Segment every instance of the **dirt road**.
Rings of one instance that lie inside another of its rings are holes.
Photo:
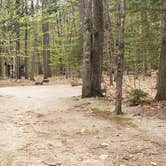
[[[0,88],[0,166],[57,166],[59,165],[66,166],[145,166],[156,165],[161,166],[165,166],[166,162],[166,123],[159,121],[151,122],[151,120],[143,121],[143,123],[137,126],[129,125],[122,125],[95,115],[88,110],[85,109],[83,105],[79,108],[79,101],[69,99],[73,96],[80,96],[80,88],[67,85],[53,85],[51,86],[23,86]]]

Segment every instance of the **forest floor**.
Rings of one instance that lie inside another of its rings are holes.
[[[143,108],[142,106],[130,107],[124,105],[123,109],[125,113],[122,117],[112,114],[113,109],[113,103],[99,99],[80,99],[81,87],[72,87],[69,85],[56,85],[51,85],[35,86],[31,85],[27,86],[4,87],[0,88],[0,147],[0,166],[152,166],[165,166],[166,160],[166,120],[155,115],[141,114],[149,107]],[[156,110],[158,107],[154,107]]]

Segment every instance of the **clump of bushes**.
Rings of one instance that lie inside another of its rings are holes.
[[[128,91],[129,96],[127,97],[129,97],[128,101],[129,101],[130,106],[136,106],[140,104],[142,104],[143,101],[148,95],[149,94],[140,89],[132,89],[129,93]]]

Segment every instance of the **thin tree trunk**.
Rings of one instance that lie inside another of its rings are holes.
[[[4,77],[3,76],[3,57],[1,57],[2,51],[1,45],[0,47],[0,78]]]
[[[25,68],[25,79],[28,79],[28,25],[26,21],[25,26],[25,32],[24,36],[25,40],[24,38],[25,42],[25,56],[24,60]],[[27,0],[25,0],[25,13],[27,16]]]
[[[42,26],[43,38],[43,58],[44,74],[44,79],[46,79],[51,76],[51,70],[49,65],[50,61],[50,57],[49,44],[49,23],[47,22],[45,16],[46,18],[48,5],[48,0],[42,0],[42,7],[43,17],[44,17]]]
[[[142,45],[141,56],[142,54],[143,60],[143,72],[144,76],[147,74],[148,70],[148,63],[149,63],[148,59],[149,55],[150,57],[149,52],[147,48],[148,47],[148,43],[144,43],[144,40],[148,38],[147,32],[148,34],[149,32],[149,24],[147,15],[147,11],[143,10],[141,10],[141,16],[142,24],[141,28],[142,38],[142,43],[146,44],[144,45]],[[145,8],[147,7],[147,3],[146,0],[145,1],[145,2],[142,7],[142,8],[145,7]]]
[[[166,100],[166,9],[165,11],[166,7],[166,3],[164,0],[162,5],[161,22],[161,33],[162,37],[161,41],[160,56],[159,73],[158,77],[157,94],[155,99],[159,101],[162,100]]]
[[[16,26],[15,30],[16,34],[16,70],[15,68],[16,74],[16,78],[19,79],[21,78],[20,67],[20,54],[19,56],[20,52],[20,27],[19,22],[20,21],[16,20],[15,28]],[[15,5],[16,3],[17,13],[17,17],[19,17],[20,13],[19,9],[20,5],[20,0],[16,0]]]
[[[33,35],[33,41],[34,39],[33,44],[34,47],[32,51],[31,62],[31,69],[30,80],[34,81],[35,67],[35,59],[36,51],[35,53],[36,49],[35,51],[36,43],[35,39],[36,35],[36,33],[35,35],[36,31],[35,27],[36,29],[35,25],[32,26],[33,32],[32,31]],[[31,0],[31,15],[33,19],[34,14],[35,10],[34,12],[34,7],[33,0]]]
[[[105,39],[106,47],[106,58],[108,59],[106,59],[108,70],[109,75],[110,79],[110,85],[113,85],[113,66],[114,50],[114,38],[112,30],[112,24],[111,20],[112,21],[110,16],[109,5],[106,0],[105,1],[104,5],[105,13],[105,29],[106,35]]]
[[[37,55],[37,59],[38,65],[37,63],[38,68],[37,66],[38,74],[39,75],[43,74],[43,69],[41,61],[41,54],[38,47],[37,49],[36,47],[36,55],[37,53],[36,57]],[[36,46],[37,48],[40,44],[40,42],[36,39],[40,36],[37,35],[38,27],[39,26],[37,22],[36,24],[36,38],[35,36],[36,40]],[[41,0],[37,0],[36,3],[36,11],[39,11],[40,9],[40,2],[39,1]]]
[[[124,29],[125,25],[125,0],[120,0],[119,15],[119,44],[118,42],[119,48],[118,60],[117,67],[117,71],[116,88],[116,96],[115,111],[117,115],[123,114],[122,113],[122,88],[123,72],[124,55],[124,33],[125,27]]]

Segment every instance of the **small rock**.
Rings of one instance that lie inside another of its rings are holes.
[[[151,165],[153,166],[157,166],[157,163],[153,162],[151,162]]]
[[[81,162],[85,163],[87,165],[94,165],[95,163],[95,166],[98,161],[94,159],[88,159]]]
[[[124,156],[123,159],[125,160],[129,160],[131,158],[128,156]]]
[[[125,164],[121,164],[118,166],[127,166]]]
[[[115,135],[118,137],[120,137],[120,134],[118,133]]]
[[[104,160],[108,158],[108,155],[107,154],[103,154],[98,157],[103,160]]]
[[[101,146],[104,147],[108,147],[110,145],[107,143],[102,143]]]
[[[81,128],[81,133],[87,132],[85,131],[87,130],[83,128],[82,130]]]

